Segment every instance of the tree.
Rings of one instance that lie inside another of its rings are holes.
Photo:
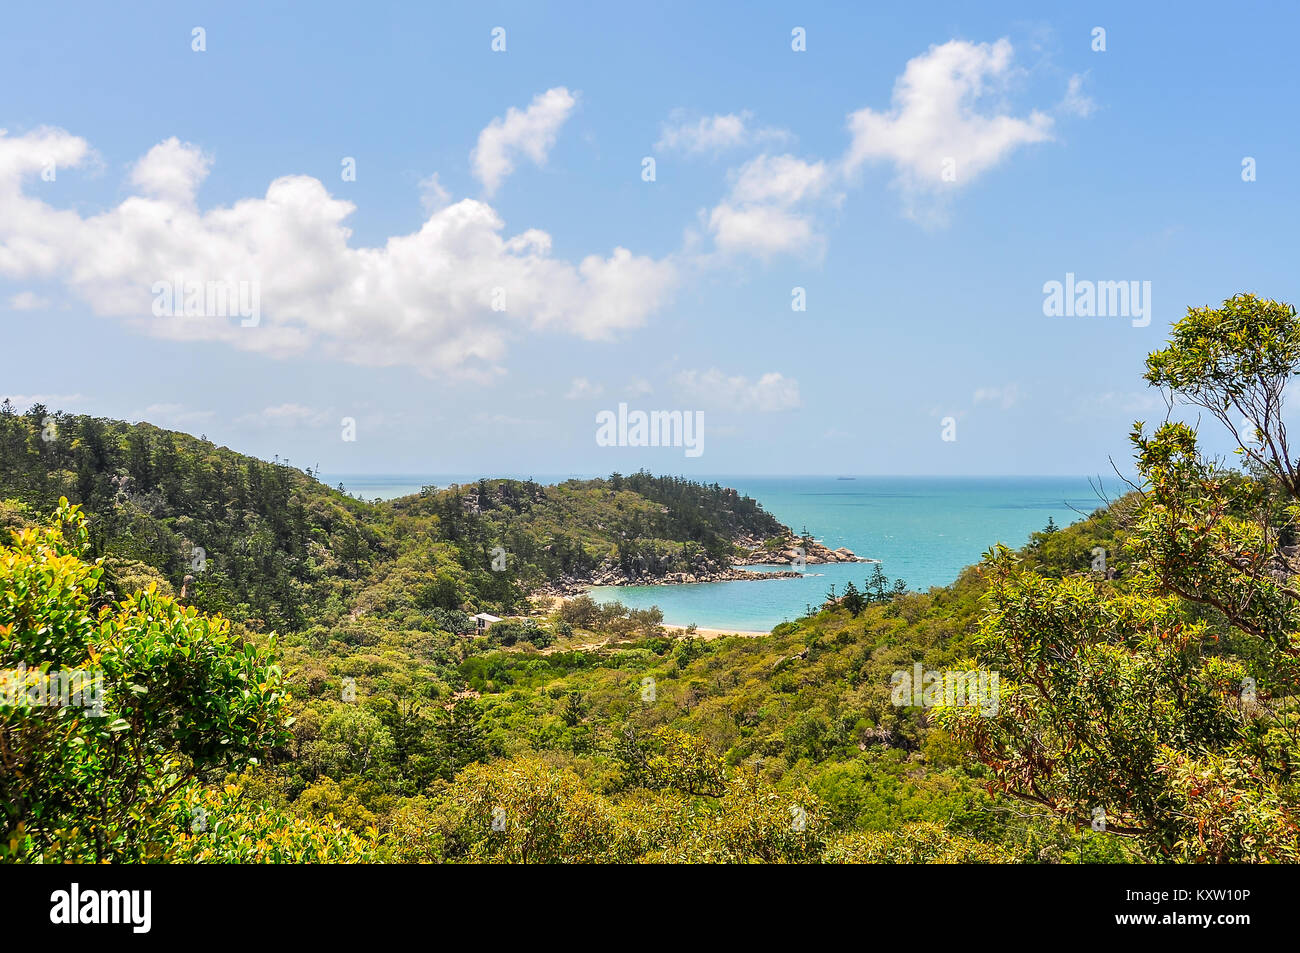
[[[439,713],[436,723],[436,735],[438,747],[440,775],[449,780],[455,772],[468,765],[483,759],[487,753],[487,745],[481,723],[481,710],[478,704],[470,699],[457,699]]]
[[[617,862],[625,857],[628,834],[620,831],[611,807],[604,797],[588,790],[571,770],[553,768],[534,758],[469,766],[450,788],[438,816],[445,849],[450,858],[478,862],[531,863]]]
[[[92,604],[104,574],[101,561],[87,562],[88,540],[83,513],[64,499],[47,528],[15,531],[13,545],[0,548],[0,663],[12,701],[21,685],[27,699],[0,707],[0,811],[5,829],[0,852],[33,861],[136,860],[159,855],[175,802],[196,777],[233,769],[287,739],[283,711],[286,698],[272,643],[263,649],[234,639],[224,618],[207,618],[150,588],[93,613]]]
[[[872,574],[865,587],[868,594],[868,598],[871,603],[881,603],[888,600],[887,590],[888,579],[883,572],[881,564],[877,562],[874,566]]]
[[[318,745],[323,747],[324,760],[334,768],[336,777],[345,773],[365,774],[390,763],[395,750],[392,734],[379,717],[355,704],[343,704],[336,708],[324,723]]]
[[[855,618],[861,613],[867,604],[867,600],[857,588],[855,584],[851,580],[846,584],[842,600],[842,604],[850,613]]]
[[[138,492],[145,492],[153,487],[153,471],[148,437],[142,428],[132,428],[127,435],[127,469]]]
[[[1300,366],[1300,327],[1290,306],[1241,294],[1217,309],[1193,309],[1174,327],[1169,346],[1147,358],[1147,380],[1176,399],[1204,408],[1238,435],[1236,413],[1254,414],[1255,446],[1243,449],[1249,472],[1230,470],[1200,454],[1194,429],[1170,420],[1148,435],[1139,422],[1131,434],[1142,483],[1125,542],[1134,561],[1131,580],[1122,584],[1080,572],[1057,581],[1027,569],[1003,546],[986,555],[989,612],[981,626],[981,663],[1000,675],[998,710],[988,718],[965,706],[939,710],[940,722],[971,747],[992,773],[995,788],[1082,825],[1130,839],[1149,858],[1220,862],[1300,860],[1300,794],[1295,773],[1298,719],[1294,702],[1300,685],[1300,592],[1281,540],[1295,531],[1300,495],[1282,421],[1281,391]]]
[[[1166,389],[1175,397],[1209,412],[1233,434],[1243,454],[1272,475],[1291,498],[1300,498],[1300,472],[1290,450],[1282,412],[1284,387],[1300,366],[1300,327],[1294,306],[1243,293],[1225,301],[1219,309],[1193,308],[1172,329],[1170,346],[1149,356],[1146,377],[1149,384]]]
[[[570,691],[567,696],[566,704],[561,716],[566,725],[570,727],[577,727],[584,719],[585,709],[581,693],[576,691]]]

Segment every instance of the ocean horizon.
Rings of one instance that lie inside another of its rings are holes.
[[[767,511],[796,532],[806,531],[830,548],[846,547],[861,557],[879,560],[887,577],[904,579],[909,589],[923,591],[952,583],[964,568],[979,561],[983,553],[998,542],[1017,548],[1050,520],[1064,527],[1129,489],[1118,477],[1006,476],[727,476],[691,476],[699,482],[725,484],[759,501]],[[839,593],[851,579],[860,589],[875,567],[867,563],[810,565],[800,578],[654,586],[596,587],[590,593],[600,602],[618,601],[632,608],[660,607],[668,624],[751,631],[767,630],[820,604],[833,584]],[[364,499],[390,499],[420,491],[423,485],[445,486],[477,482],[479,474],[415,474],[323,475],[322,479]],[[547,483],[593,475],[524,474],[507,476]]]

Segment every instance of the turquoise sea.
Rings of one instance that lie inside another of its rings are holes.
[[[1055,477],[760,477],[718,476],[698,479],[732,486],[760,501],[769,512],[798,532],[804,528],[830,548],[847,547],[860,556],[881,560],[886,576],[903,578],[911,589],[922,590],[952,582],[963,567],[979,561],[982,553],[998,541],[1017,548],[1051,518],[1063,527],[1096,509],[1103,502],[1087,478]],[[591,590],[595,598],[639,608],[659,605],[667,623],[744,630],[765,630],[803,613],[807,604],[819,605],[833,583],[838,593],[849,579],[861,587],[874,568],[868,563],[809,566],[803,578],[642,587],[607,587]],[[418,491],[423,484],[473,483],[477,475],[339,477],[321,474],[332,486],[342,481],[349,491],[366,498],[389,498]],[[1126,488],[1113,477],[1100,488],[1108,496],[1118,496]],[[569,477],[537,474],[532,477],[545,484]]]

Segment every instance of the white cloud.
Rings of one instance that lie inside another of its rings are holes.
[[[1069,79],[1066,93],[1060,105],[1061,110],[1065,113],[1083,118],[1090,116],[1097,108],[1094,100],[1083,92],[1083,87],[1085,76],[1081,74],[1074,74]]]
[[[1023,396],[1018,385],[1013,383],[1000,387],[981,387],[976,389],[973,395],[973,400],[976,405],[986,403],[1000,405],[1003,410],[1008,409],[1018,403]]]
[[[814,247],[814,230],[809,218],[770,205],[738,206],[725,202],[711,210],[708,222],[718,248],[724,252],[747,252],[763,258],[773,254],[806,251]]]
[[[594,398],[604,393],[603,385],[593,383],[585,377],[580,377],[573,380],[565,398],[570,400]]]
[[[788,132],[773,128],[752,128],[749,123],[752,115],[748,112],[720,114],[689,120],[682,111],[675,111],[661,128],[661,136],[655,146],[657,150],[681,152],[690,155],[710,153],[717,154],[728,149],[750,145],[757,142],[784,141],[791,138]]]
[[[763,154],[749,161],[733,174],[733,183],[728,196],[709,213],[707,224],[718,248],[724,252],[745,252],[763,257],[778,253],[816,250],[819,246],[810,215],[799,205],[824,194],[830,178],[825,162],[808,162],[790,155],[770,156]]]
[[[842,156],[828,160],[803,159],[790,155],[759,155],[732,172],[730,189],[722,201],[700,217],[720,253],[748,253],[762,258],[793,252],[820,254],[823,243],[818,226],[818,214],[827,206],[837,206],[862,166],[870,161],[889,161],[895,169],[895,182],[904,192],[906,213],[942,223],[942,197],[952,186],[968,184],[1022,145],[1051,139],[1052,118],[1038,109],[1021,119],[987,103],[991,94],[1004,90],[1017,75],[1011,43],[1005,38],[989,45],[952,40],[910,60],[895,83],[890,111],[880,113],[865,107],[847,117],[851,141]],[[743,116],[717,117],[678,127],[660,143],[716,145],[739,143],[745,139]],[[1081,81],[1072,80],[1062,109],[1091,110],[1091,101],[1081,94]],[[945,182],[947,159],[956,178]]]
[[[236,423],[271,428],[321,427],[331,423],[337,423],[332,413],[291,402],[281,404],[269,406],[258,412],[243,415],[236,419]]]
[[[192,143],[182,143],[174,136],[151,149],[132,169],[131,182],[142,194],[179,204],[192,202],[199,186],[207,176],[213,160]]]
[[[640,378],[634,378],[626,383],[625,390],[628,396],[635,397],[645,396],[653,392],[653,387],[647,380]]]
[[[208,410],[198,410],[179,403],[160,403],[150,405],[132,418],[138,421],[147,421],[155,425],[185,431],[195,430],[215,420],[216,416],[215,412]]]
[[[199,210],[194,196],[210,163],[196,148],[170,140],[151,150],[132,172],[132,182],[146,191],[92,216],[53,207],[23,190],[50,159],[70,169],[92,154],[85,141],[59,130],[42,129],[20,136],[0,135],[0,277],[57,281],[99,315],[117,317],[146,334],[164,338],[211,342],[279,356],[318,349],[330,357],[369,366],[415,366],[424,372],[479,377],[498,373],[510,339],[524,332],[549,330],[597,340],[638,325],[668,300],[677,275],[673,262],[634,255],[624,248],[572,262],[552,256],[550,234],[533,228],[510,237],[495,210],[483,201],[461,200],[431,213],[418,232],[392,236],[379,247],[350,248],[352,203],[331,196],[319,180],[297,174],[273,180],[264,196],[243,198],[228,206]],[[261,317],[256,327],[242,327],[239,317],[154,317],[155,282],[181,280],[257,288]]]
[[[449,191],[441,184],[439,176],[436,172],[419,182],[421,204],[427,214],[433,214],[450,204],[451,197]]]
[[[769,202],[787,207],[808,197],[814,197],[822,192],[828,181],[827,169],[823,162],[810,163],[790,155],[773,156],[761,155],[742,166],[737,174],[732,191],[732,198],[738,202],[749,203]]]
[[[701,405],[736,412],[756,411],[761,412],[777,412],[799,407],[801,403],[798,381],[776,372],[766,373],[755,382],[743,376],[727,376],[717,368],[704,371],[688,370],[677,373],[673,383],[684,397]]]
[[[493,194],[502,182],[514,169],[517,156],[521,153],[538,165],[543,165],[560,129],[569,116],[576,102],[576,97],[563,87],[555,87],[537,95],[526,109],[509,108],[505,117],[495,118],[481,133],[471,156],[474,174],[483,184],[488,195]]]
[[[29,291],[23,291],[12,296],[9,300],[9,306],[14,310],[23,311],[44,309],[50,306],[49,300]]]
[[[1051,139],[1052,118],[1036,109],[1023,119],[993,108],[984,102],[986,95],[1004,88],[1014,75],[1012,44],[1005,37],[989,45],[952,40],[910,60],[895,84],[889,111],[881,113],[866,107],[850,115],[848,125],[853,139],[844,161],[849,173],[871,160],[884,160],[893,163],[899,184],[907,193],[932,192],[945,187],[968,184],[1007,157],[1017,147]],[[944,160],[954,158],[956,178],[952,183],[943,181]]]

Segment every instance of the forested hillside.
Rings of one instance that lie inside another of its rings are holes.
[[[554,859],[574,851],[590,859],[1000,859],[1106,853],[1049,820],[1012,830],[999,823],[1000,809],[948,742],[931,734],[924,712],[891,705],[889,674],[916,661],[939,667],[968,654],[982,585],[975,573],[932,595],[889,595],[881,578],[861,587],[872,595],[780,627],[770,639],[678,640],[665,635],[654,613],[625,613],[573,599],[560,610],[494,626],[487,638],[467,638],[469,609],[524,610],[528,588],[552,576],[614,560],[647,572],[727,560],[732,538],[786,536],[789,530],[735,491],[642,474],[549,486],[495,479],[378,504],[357,501],[289,467],[257,461],[189,436],[152,427],[50,413],[38,406],[22,416],[0,410],[6,523],[13,527],[44,525],[62,495],[85,507],[83,560],[101,567],[81,591],[89,611],[148,589],[231,619],[231,645],[276,652],[280,665],[264,674],[287,706],[242,758],[194,763],[195,786],[184,788],[184,808],[229,816],[233,825],[307,825],[286,849],[392,859]],[[509,839],[487,837],[473,799],[487,797],[509,812],[538,810],[529,793],[539,785],[555,793],[557,840],[530,858]],[[154,831],[157,849],[175,857],[244,849]],[[131,856],[147,848],[121,829],[102,856]],[[75,848],[64,837],[27,847],[52,857]],[[595,825],[599,838],[571,844],[569,824]],[[495,545],[508,553],[505,572],[490,568]],[[192,561],[197,545],[206,552],[202,571]]]
[[[648,572],[680,560],[725,560],[730,539],[787,532],[753,503],[722,489],[641,474],[548,487],[494,479],[375,505],[352,500],[292,469],[251,460],[192,437],[86,418],[0,411],[2,520],[18,532],[0,554],[0,668],[104,670],[104,717],[76,708],[0,707],[0,857],[22,860],[759,861],[859,862],[1300,861],[1297,698],[1300,692],[1300,592],[1296,589],[1300,472],[1287,451],[1281,396],[1300,365],[1300,325],[1291,306],[1242,294],[1217,309],[1192,309],[1148,362],[1147,381],[1213,416],[1240,436],[1244,467],[1203,457],[1195,430],[1174,420],[1132,431],[1139,485],[1068,528],[1048,525],[1017,552],[997,545],[949,586],[914,594],[868,579],[764,637],[706,639],[666,633],[659,617],[577,599],[527,606],[523,593],[552,574],[625,557]],[[911,673],[979,675],[988,696],[934,698],[901,690]],[[480,637],[469,630],[465,612],[480,605],[522,611]],[[207,569],[193,565],[193,547],[206,548]],[[492,569],[492,548],[501,547],[507,567]]]
[[[359,594],[375,587],[407,589],[411,608],[416,611],[520,610],[528,591],[556,576],[613,564],[632,576],[726,566],[736,538],[788,536],[790,532],[752,500],[729,489],[643,473],[541,487],[532,481],[492,480],[427,492],[389,503],[360,502],[288,465],[257,460],[191,436],[151,426],[51,412],[39,403],[20,416],[6,403],[0,406],[0,497],[26,505],[26,519],[52,511],[62,496],[85,507],[93,554],[105,557],[108,588],[122,594],[154,579],[167,591],[179,593],[188,575],[187,603],[265,631],[303,628],[310,621],[339,620],[356,612]],[[505,558],[493,568],[493,551],[499,547]],[[12,511],[6,518],[13,525],[23,520]]]
[[[64,831],[25,830],[13,849],[18,857],[439,860],[952,861],[1062,860],[1125,857],[1122,846],[1043,816],[1006,825],[1008,806],[984,791],[987,779],[919,709],[899,708],[891,700],[890,673],[920,662],[928,668],[967,663],[984,583],[972,570],[951,587],[926,594],[872,596],[859,606],[832,604],[761,639],[670,638],[655,626],[620,628],[580,598],[525,627],[511,646],[496,625],[489,638],[460,639],[405,602],[394,572],[358,592],[366,609],[335,624],[318,620],[273,642],[235,622],[225,650],[257,652],[257,682],[267,694],[241,748],[193,764],[194,783],[158,802],[156,826],[135,829],[124,819],[94,820],[95,800],[64,808],[99,838],[90,844]],[[115,631],[144,632],[161,614],[184,646],[201,617],[175,616],[166,598],[149,596],[115,610]],[[1078,545],[1109,535],[1087,523],[1036,542],[1030,551],[1060,550],[1043,562],[1067,573],[1078,560]],[[78,549],[27,530],[6,573]],[[103,600],[85,557],[71,563],[86,610]],[[87,745],[92,770],[106,772],[116,735],[107,733],[103,751]],[[160,705],[168,695],[150,687],[137,704]],[[193,815],[214,826],[199,836],[185,827]],[[4,727],[16,739],[32,727],[21,722]],[[156,673],[130,676],[153,687]],[[502,832],[492,826],[501,815],[512,820]],[[25,819],[11,810],[11,832]],[[7,805],[18,803],[0,782]],[[76,513],[63,526],[81,526]]]

